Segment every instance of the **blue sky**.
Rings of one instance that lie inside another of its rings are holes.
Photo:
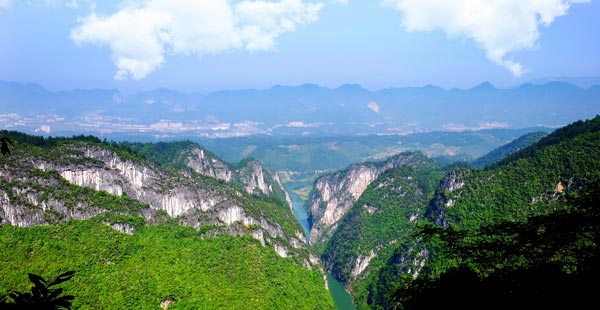
[[[369,89],[435,84],[446,88],[452,87],[467,88],[487,80],[504,88],[540,77],[579,77],[600,76],[600,4],[596,1],[566,0],[453,0],[385,0],[311,1],[292,0],[270,1],[182,0],[112,1],[68,0],[0,0],[0,79],[24,82],[37,82],[51,89],[96,88],[114,88],[131,91],[164,87],[190,91],[207,92],[220,89],[265,88],[276,84],[291,85],[311,83],[334,87],[347,83],[358,83]]]

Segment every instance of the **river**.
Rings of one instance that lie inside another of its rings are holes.
[[[293,211],[294,215],[302,227],[304,231],[307,242],[308,242],[309,238],[310,225],[308,221],[308,215],[307,211],[304,207],[304,201],[296,194],[292,190],[308,185],[311,183],[301,182],[292,182],[285,185],[286,189],[289,193],[293,204]],[[355,310],[356,308],[352,301],[351,295],[344,289],[343,285],[339,282],[331,275],[327,273],[327,280],[330,293],[336,306],[337,310]]]

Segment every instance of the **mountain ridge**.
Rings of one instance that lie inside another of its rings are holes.
[[[468,261],[470,251],[483,257],[494,257],[493,247],[481,253],[470,242],[472,237],[487,246],[496,239],[486,239],[486,234],[496,234],[492,229],[499,226],[509,230],[514,226],[548,217],[556,221],[555,216],[569,212],[569,206],[573,201],[590,194],[585,191],[600,180],[600,134],[600,115],[592,119],[574,122],[549,134],[535,132],[505,145],[511,151],[498,154],[486,168],[452,167],[412,172],[410,166],[394,167],[372,179],[357,198],[340,200],[335,206],[348,205],[336,224],[320,243],[327,246],[311,244],[321,256],[327,269],[350,290],[359,309],[393,308],[400,306],[390,299],[390,288],[405,288],[413,282],[420,283],[437,277],[462,260]],[[453,252],[452,243],[442,254],[439,243],[429,243],[440,236],[436,235],[430,239],[422,239],[427,231],[435,231],[444,236],[445,232],[454,238],[462,238],[467,256],[456,262],[443,255]],[[481,257],[477,264],[484,264],[486,270],[497,268],[511,269],[512,265],[491,266]],[[377,217],[384,209],[396,219],[391,223]],[[559,252],[552,257],[571,267],[569,257],[562,259]],[[564,249],[582,257],[587,257],[585,253],[573,248]],[[311,206],[326,207],[326,203],[311,201]],[[533,249],[544,248],[544,244],[529,244]],[[311,197],[319,188],[316,181]],[[515,264],[519,259],[505,258]],[[414,183],[416,178],[429,181]],[[417,184],[430,186],[418,189]],[[344,173],[347,169],[329,174]],[[390,233],[400,229],[401,234]],[[572,223],[562,223],[572,228]],[[511,247],[511,242],[501,246]],[[482,271],[480,278],[488,275]],[[519,238],[517,242],[528,242]],[[402,300],[402,294],[395,297]]]
[[[122,132],[177,136],[185,134],[213,137],[226,137],[265,134],[271,135],[342,134],[352,135],[371,134],[391,134],[443,130],[461,130],[483,128],[522,128],[540,125],[559,126],[600,113],[597,103],[600,94],[597,87],[582,89],[563,82],[550,82],[542,85],[526,84],[519,87],[500,89],[487,82],[468,89],[444,89],[434,86],[394,88],[371,91],[357,85],[342,85],[336,88],[328,88],[313,84],[304,84],[297,86],[275,86],[263,89],[226,90],[204,94],[161,89],[125,94],[117,90],[80,90],[52,92],[35,85],[36,91],[22,92],[28,86],[13,82],[0,82],[0,109],[10,117],[0,120],[0,125],[28,132],[40,131],[47,133],[85,130],[98,133]]]
[[[32,226],[65,221],[69,219],[88,219],[103,213],[122,212],[128,216],[140,217],[147,223],[160,222],[170,218],[181,224],[195,228],[220,226],[232,234],[251,234],[263,244],[272,244],[281,256],[295,255],[296,250],[302,251],[306,265],[311,265],[299,224],[295,220],[285,201],[255,196],[254,189],[246,190],[242,187],[233,187],[222,181],[189,170],[179,170],[161,166],[116,144],[107,144],[93,137],[57,138],[48,139],[5,131],[1,134],[15,142],[10,158],[1,158],[4,165],[0,170],[2,188],[0,192],[3,202],[0,216],[5,224],[21,226]],[[119,200],[134,202],[139,201],[142,205],[128,211],[117,206]],[[101,201],[115,206],[113,211],[104,206]],[[53,186],[60,186],[60,190],[53,190]],[[243,227],[255,227],[259,229],[249,229]]]

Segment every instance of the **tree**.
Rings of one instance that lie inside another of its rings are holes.
[[[72,271],[69,271],[59,275],[50,283],[41,276],[29,273],[29,278],[33,285],[30,292],[11,292],[6,296],[0,298],[0,305],[2,308],[13,309],[45,309],[49,310],[60,309],[71,309],[71,303],[75,296],[67,295],[60,296],[63,292],[63,288],[56,288],[54,287],[72,278],[76,272]],[[9,302],[7,297],[13,300],[13,303]]]
[[[3,138],[0,138],[0,153],[2,153],[2,155],[10,155],[11,153],[9,146],[9,143],[11,146],[15,146],[14,145],[10,138],[5,137],[1,137]]]

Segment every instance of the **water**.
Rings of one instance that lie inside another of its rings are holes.
[[[333,276],[328,273],[327,275],[327,279],[330,292],[337,310],[355,310],[356,306],[352,303],[352,299],[350,295],[344,288],[342,284],[336,280]]]
[[[289,193],[293,204],[293,211],[294,215],[304,230],[306,239],[308,242],[310,227],[308,220],[308,214],[304,206],[304,201],[296,194],[291,191],[293,190],[307,185],[311,183],[295,182],[286,184],[286,189]],[[327,281],[330,292],[337,310],[354,310],[357,308],[352,303],[352,299],[349,293],[344,288],[342,284],[329,274],[327,274]]]
[[[309,239],[310,225],[308,221],[308,215],[307,211],[304,207],[304,203],[298,195],[292,192],[292,190],[305,186],[310,183],[293,182],[286,184],[286,188],[290,195],[292,201],[293,207],[293,212],[295,217],[303,228],[307,242]]]

